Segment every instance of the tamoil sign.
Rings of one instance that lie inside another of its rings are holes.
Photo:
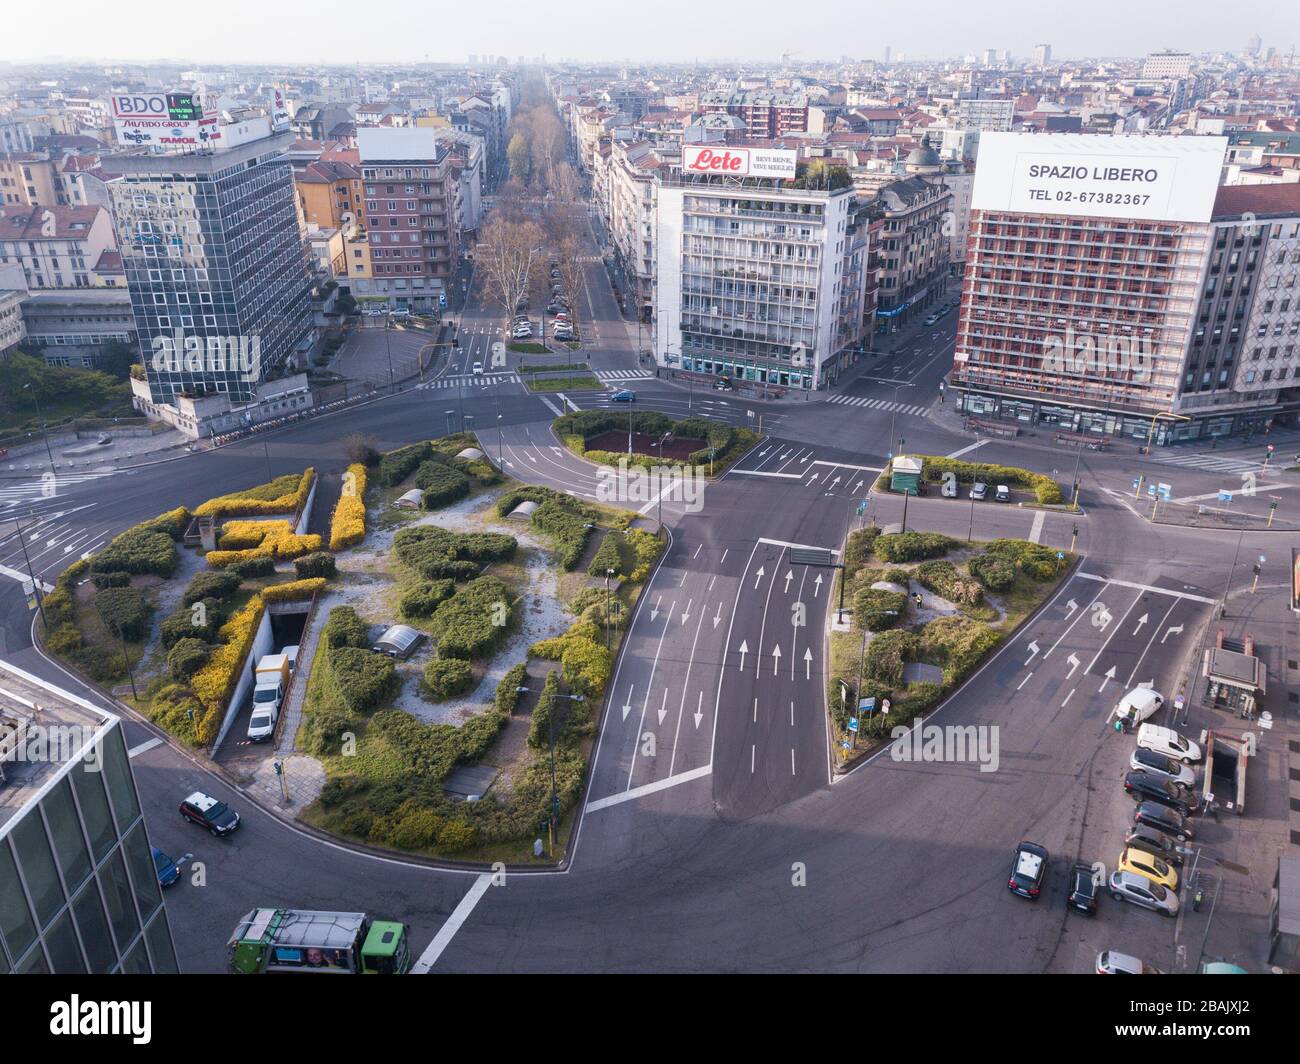
[[[695,145],[683,147],[683,171],[690,173],[718,174],[728,176],[749,176],[788,179],[796,177],[797,152],[792,150],[722,146]]]

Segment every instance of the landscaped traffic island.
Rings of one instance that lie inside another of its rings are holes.
[[[630,410],[626,412],[610,410],[583,410],[563,415],[552,422],[553,431],[571,451],[591,461],[616,467],[623,463],[650,468],[665,464],[684,466],[696,476],[718,476],[756,444],[759,438],[756,433],[701,417],[675,419],[659,412]]]

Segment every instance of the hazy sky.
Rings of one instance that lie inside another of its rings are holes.
[[[1300,41],[1300,5],[1293,0],[1181,0],[1143,3],[1132,0],[834,0],[651,0],[639,3],[583,0],[319,0],[309,3],[221,0],[192,5],[156,0],[64,0],[51,9],[32,3],[14,3],[4,17],[0,58],[18,62],[57,57],[133,60],[171,59],[196,64],[224,62],[355,62],[464,61],[471,54],[546,56],[548,60],[776,60],[788,49],[803,59],[853,57],[880,58],[885,45],[915,58],[936,58],[1005,48],[1027,56],[1038,42],[1051,43],[1055,56],[1137,55],[1166,46],[1190,51],[1241,50],[1253,32],[1283,53]]]

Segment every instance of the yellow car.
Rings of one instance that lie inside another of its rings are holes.
[[[1133,847],[1127,847],[1120,855],[1117,870],[1139,874],[1175,892],[1178,886],[1178,873],[1163,860],[1143,850]]]

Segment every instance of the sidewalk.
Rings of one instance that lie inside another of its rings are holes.
[[[51,438],[48,453],[44,442],[40,440],[11,449],[0,461],[0,478],[29,478],[50,471],[52,455],[54,472],[95,471],[104,472],[133,465],[141,465],[180,453],[195,443],[175,428],[145,435],[113,435],[112,443],[81,454],[67,454],[93,445],[94,439],[77,439],[71,432]]]

